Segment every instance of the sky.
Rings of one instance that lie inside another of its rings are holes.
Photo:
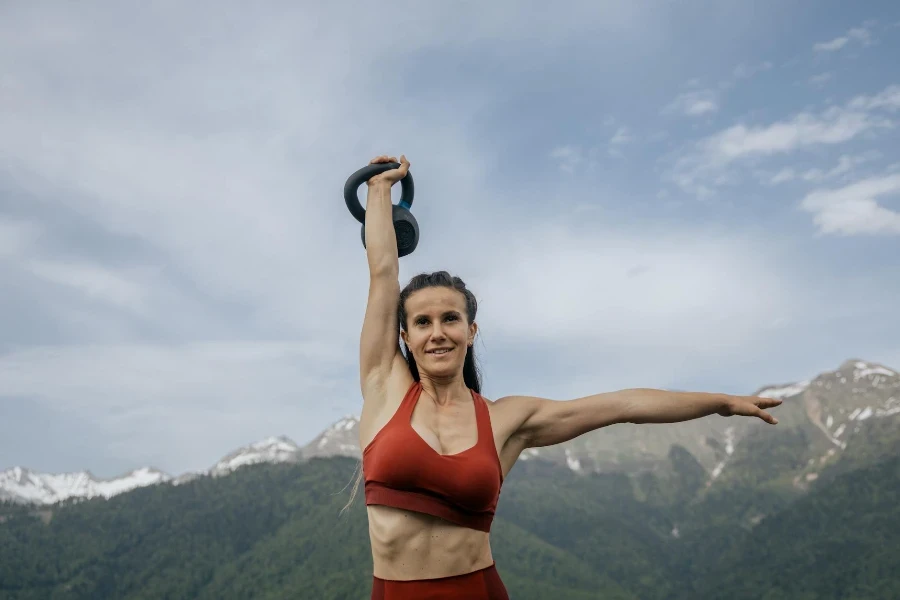
[[[340,417],[359,413],[358,343],[369,283],[359,228],[341,198],[345,179],[376,155],[407,155],[417,185],[413,210],[422,234],[418,249],[400,261],[401,285],[417,273],[446,270],[461,277],[479,298],[477,354],[488,399],[521,393],[563,400],[632,386],[750,394],[764,385],[800,381],[856,357],[900,368],[900,70],[900,5],[894,2],[683,0],[536,2],[249,3],[217,2],[3,3],[0,7],[0,470],[17,466],[44,472],[88,471],[105,478],[150,465],[173,475],[207,468],[232,449],[279,434],[303,445]]]

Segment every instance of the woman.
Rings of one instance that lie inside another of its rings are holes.
[[[410,163],[401,155],[400,166],[369,179],[365,223],[370,288],[360,343],[360,381],[364,401],[359,430],[366,500],[374,566],[372,599],[394,600],[400,598],[492,600],[509,598],[493,561],[488,535],[502,483],[523,449],[561,443],[613,423],[674,423],[713,414],[756,416],[773,425],[778,422],[763,409],[779,405],[781,400],[703,393],[681,393],[637,388],[563,401],[513,395],[493,401],[484,398],[472,348],[478,328],[475,322],[477,302],[462,280],[442,272],[416,276],[402,292],[398,284],[399,260],[392,220],[391,186],[406,176]],[[395,157],[379,156],[370,163],[398,162]],[[405,357],[398,339],[398,329],[407,353]]]

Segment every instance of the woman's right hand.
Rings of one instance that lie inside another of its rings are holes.
[[[380,156],[371,160],[369,164],[400,162],[400,167],[383,172],[370,178],[367,182],[367,186],[382,184],[386,184],[390,186],[401,180],[407,175],[410,164],[405,155],[401,155],[399,162],[396,157]]]

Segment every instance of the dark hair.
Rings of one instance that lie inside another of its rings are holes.
[[[477,312],[477,302],[473,294],[459,277],[451,276],[446,270],[430,273],[422,273],[413,277],[399,295],[398,312],[398,321],[399,329],[406,330],[407,315],[405,305],[406,301],[413,292],[432,287],[448,287],[456,290],[465,295],[467,319],[470,324],[475,320]],[[464,361],[463,374],[466,386],[477,393],[481,394],[481,374],[477,364],[474,352],[474,347],[468,347],[466,356]],[[354,473],[355,480],[349,500],[339,513],[343,514],[352,505],[363,476],[361,459]],[[401,347],[411,373],[415,381],[420,381],[418,367],[412,354],[401,339]]]
[[[477,301],[474,295],[466,286],[462,279],[451,275],[446,271],[438,271],[431,273],[422,273],[413,277],[399,295],[398,314],[399,329],[406,330],[407,313],[405,305],[406,301],[414,292],[431,287],[446,287],[457,290],[465,296],[467,319],[470,324],[475,320],[477,312]],[[477,393],[481,394],[481,374],[477,364],[473,347],[468,347],[463,366],[463,375],[466,386]],[[405,344],[401,341],[403,353],[415,382],[419,381],[420,377],[415,359]]]

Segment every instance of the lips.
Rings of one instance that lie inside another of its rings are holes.
[[[437,356],[441,356],[446,354],[453,350],[451,349],[453,348],[438,348],[440,349],[436,349],[428,351],[425,353]]]

